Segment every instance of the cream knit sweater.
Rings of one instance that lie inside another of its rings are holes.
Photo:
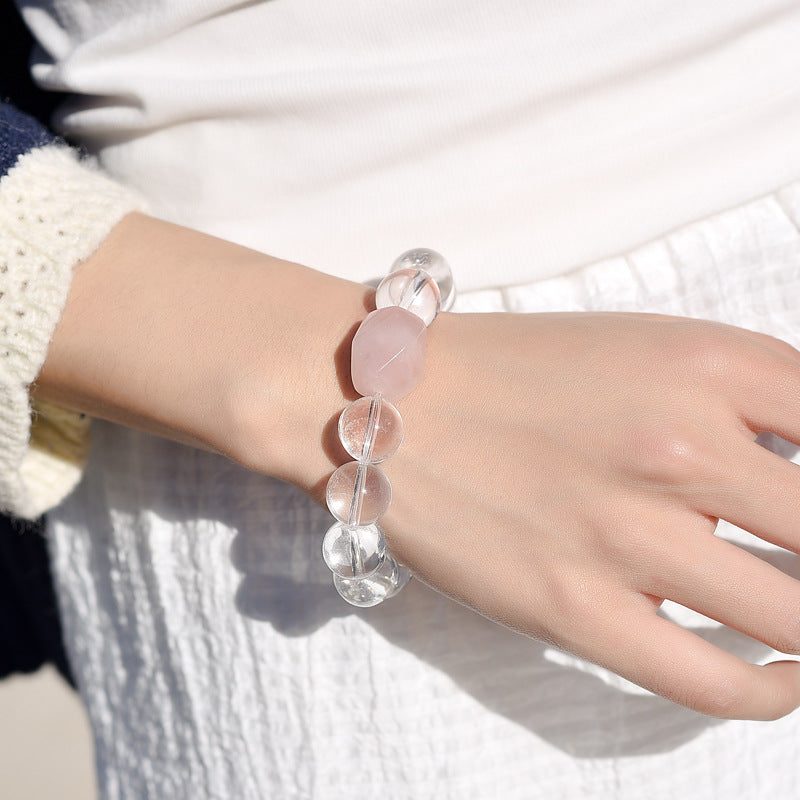
[[[73,268],[89,256],[125,214],[142,206],[135,195],[96,171],[67,147],[54,143],[22,154],[13,167],[0,181],[0,508],[20,517],[35,518],[57,503],[77,484],[87,455],[89,421],[83,416],[46,403],[31,402],[28,391],[44,363],[46,352],[67,297]]]

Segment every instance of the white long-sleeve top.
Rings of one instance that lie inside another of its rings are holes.
[[[246,3],[230,0],[44,1],[24,10],[43,46],[33,70],[41,85],[79,94],[61,113],[58,126],[97,152],[108,171],[147,194],[156,213],[271,253],[360,280],[382,275],[392,255],[425,242],[450,255],[462,290],[547,277],[642,243],[679,225],[764,193],[800,175],[797,139],[800,123],[800,3],[784,0],[605,0],[395,0],[282,0]]]

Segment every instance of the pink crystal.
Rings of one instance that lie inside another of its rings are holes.
[[[359,394],[366,396],[380,394],[392,402],[410,393],[423,378],[426,335],[426,325],[418,316],[400,307],[390,306],[371,312],[361,324],[353,339],[351,358],[351,375],[354,387]]]

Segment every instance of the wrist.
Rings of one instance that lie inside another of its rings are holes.
[[[347,396],[347,370],[337,371],[337,351],[366,312],[365,299],[372,293],[364,287],[137,213],[119,223],[98,250],[77,269],[66,306],[35,388],[37,397],[98,417],[222,453],[248,467],[288,480],[309,491],[334,467],[326,452],[319,432]]]
[[[249,468],[272,475],[295,485],[323,503],[325,483],[330,473],[347,458],[336,437],[336,424],[342,407],[357,397],[350,378],[350,344],[360,322],[373,307],[373,292],[369,288],[294,264],[281,262],[273,273],[268,290],[282,298],[276,306],[273,302],[265,312],[273,315],[270,323],[263,328],[271,332],[267,352],[256,363],[242,350],[232,365],[233,372],[225,382],[228,387],[226,407],[237,460]]]
[[[396,595],[410,580],[410,572],[388,552],[385,535],[378,524],[391,505],[393,488],[382,468],[402,444],[404,425],[402,417],[394,403],[415,390],[423,377],[427,330],[443,307],[448,307],[454,296],[452,277],[448,264],[440,254],[425,248],[416,248],[400,254],[378,287],[374,298],[377,308],[361,322],[351,342],[351,376],[353,388],[361,397],[346,407],[338,417],[338,437],[350,459],[332,474],[326,485],[326,503],[336,521],[325,534],[322,547],[324,560],[333,574],[333,583],[338,593],[346,602],[359,607],[371,607]]]

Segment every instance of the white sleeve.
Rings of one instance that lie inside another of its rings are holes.
[[[58,503],[78,484],[88,452],[89,421],[81,415],[44,403],[30,402],[29,389],[42,367],[49,344],[67,298],[73,268],[94,251],[123,216],[144,206],[138,197],[77,158],[73,150],[55,143],[22,154],[11,170],[0,179],[0,509],[24,518],[35,518]]]

